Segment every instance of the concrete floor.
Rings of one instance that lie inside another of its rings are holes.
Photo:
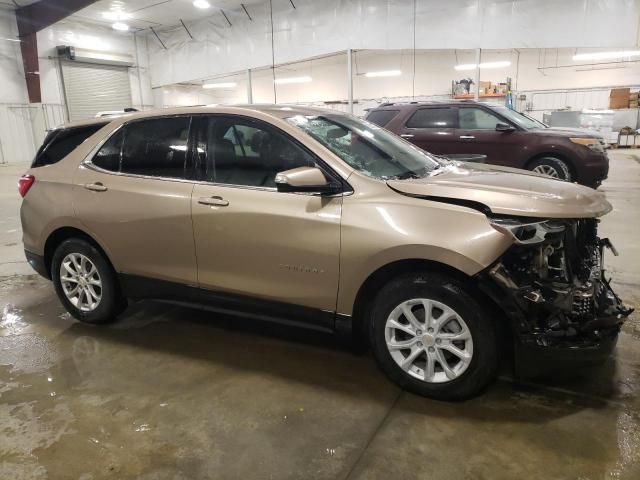
[[[354,355],[325,338],[148,302],[133,305],[118,323],[105,327],[90,327],[73,321],[60,305],[49,282],[31,274],[22,257],[18,213],[19,199],[14,185],[21,168],[0,166],[0,469],[1,479],[154,479],[253,478],[357,479],[419,478],[640,479],[640,316],[636,313],[623,329],[615,357],[599,368],[567,373],[559,364],[557,376],[517,387],[505,374],[483,396],[463,403],[439,403],[402,392],[381,376],[370,355]],[[613,151],[611,177],[603,187],[616,209],[603,220],[601,232],[613,239],[622,256],[608,259],[618,292],[631,306],[640,307],[640,150]]]

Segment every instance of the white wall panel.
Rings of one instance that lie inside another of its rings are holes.
[[[453,0],[446,1],[418,0],[416,4],[416,47],[420,49],[466,49],[478,47],[489,49],[520,48],[590,47],[629,47],[637,44],[640,4],[635,0]],[[297,0],[295,10],[288,1],[274,0],[274,36],[276,64],[300,60],[348,49],[409,49],[413,47],[413,2],[409,0]],[[219,14],[187,25],[195,38],[191,40],[181,26],[158,32],[168,49],[164,49],[153,36],[149,37],[152,85],[158,86],[252,68],[271,65],[271,41],[268,3],[250,6],[251,22],[242,11],[229,12],[232,27]]]

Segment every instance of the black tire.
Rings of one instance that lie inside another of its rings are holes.
[[[121,294],[116,275],[108,261],[98,249],[86,240],[79,238],[70,238],[61,243],[54,252],[52,260],[51,271],[52,279],[57,294],[61,302],[69,313],[81,322],[92,324],[103,324],[114,320],[116,316],[126,308],[127,302]],[[67,297],[63,289],[60,274],[62,263],[66,256],[73,253],[80,254],[88,258],[96,268],[102,285],[101,290],[101,297],[97,306],[92,311],[83,311],[75,306]]]
[[[498,365],[498,350],[495,327],[484,307],[469,294],[462,283],[445,275],[430,273],[413,273],[399,276],[383,287],[376,296],[371,313],[369,333],[372,349],[377,362],[385,374],[394,382],[404,389],[423,396],[441,400],[461,400],[474,396],[483,390],[495,377]],[[466,369],[457,378],[441,383],[431,383],[413,376],[401,368],[392,357],[385,338],[385,328],[387,320],[394,309],[402,303],[411,299],[430,299],[443,304],[454,310],[467,325],[473,344],[473,353]]]
[[[552,177],[571,182],[572,180],[571,170],[566,162],[556,157],[549,156],[537,159],[530,163],[528,169],[535,172],[537,168],[539,173],[546,173],[539,170],[546,170],[550,173]],[[550,172],[556,172],[554,174]]]

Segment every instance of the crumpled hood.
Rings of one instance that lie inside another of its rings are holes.
[[[441,201],[456,203],[474,202],[487,207],[493,214],[547,218],[577,218],[598,217],[611,211],[612,207],[603,193],[584,186],[553,179],[519,169],[490,165],[456,162],[436,170],[427,177],[403,180],[387,180],[389,187],[403,194]]]

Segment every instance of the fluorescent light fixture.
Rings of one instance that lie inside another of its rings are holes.
[[[636,56],[640,56],[640,50],[627,50],[625,51],[619,51],[597,52],[577,54],[572,57],[573,61],[592,60],[602,60],[611,59],[626,58]]]
[[[196,0],[194,1],[193,2],[193,6],[200,9],[206,9],[210,8],[211,5],[210,4],[207,0]]]
[[[237,83],[235,82],[223,82],[221,83],[206,83],[201,86],[205,89],[219,89],[232,88],[236,87]]]
[[[398,76],[402,74],[403,73],[399,70],[390,70],[386,71],[381,71],[367,72],[363,75],[366,77],[385,77]]]
[[[311,82],[313,79],[309,76],[300,76],[302,77],[297,77],[279,78],[274,80],[275,85],[276,84],[287,84],[304,83]]]
[[[128,31],[129,29],[129,25],[125,23],[121,22],[116,22],[112,24],[112,28],[115,30],[122,31]]]
[[[511,65],[511,61],[497,61],[495,62],[490,62],[480,63],[479,66],[482,69],[500,68],[507,67]],[[454,66],[454,69],[459,71],[470,70],[475,70],[478,66],[474,63],[475,64],[463,64]]]
[[[105,19],[117,21],[125,20],[130,18],[131,14],[124,12],[120,10],[114,10],[116,11],[103,12],[102,15]]]

